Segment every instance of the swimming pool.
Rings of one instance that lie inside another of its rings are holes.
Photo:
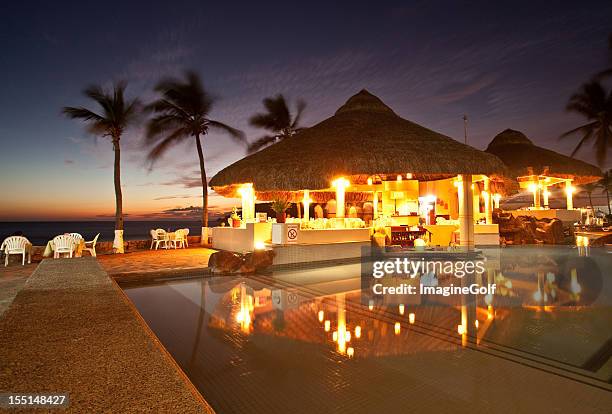
[[[612,404],[612,304],[611,257],[603,248],[585,252],[563,247],[528,247],[484,250],[488,270],[482,277],[492,278],[500,287],[492,299],[451,306],[421,297],[413,303],[363,302],[359,263],[317,268],[292,269],[248,277],[185,275],[181,278],[124,284],[122,288],[177,363],[218,413],[244,413],[395,412],[522,412],[527,411],[606,412]]]

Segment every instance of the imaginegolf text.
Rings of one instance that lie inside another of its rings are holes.
[[[495,295],[496,284],[492,284],[484,286],[476,284],[472,284],[468,286],[455,286],[452,284],[449,286],[426,286],[419,284],[419,294],[424,295],[440,295],[444,296],[459,295]],[[404,284],[397,286],[384,286],[381,284],[375,284],[372,288],[373,293],[377,295],[413,295],[417,293],[417,287],[412,285]]]

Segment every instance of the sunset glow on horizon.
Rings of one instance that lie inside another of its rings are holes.
[[[20,43],[3,41],[3,65],[0,72],[8,82],[0,99],[3,110],[0,130],[2,177],[0,181],[0,221],[31,220],[110,220],[114,217],[113,150],[109,140],[89,134],[84,123],[61,115],[63,106],[95,107],[81,92],[92,83],[110,87],[115,80],[126,80],[126,95],[149,103],[157,97],[152,88],[162,77],[179,75],[188,67],[199,73],[207,90],[216,97],[210,117],[243,131],[250,143],[267,133],[248,124],[250,116],[262,110],[262,99],[282,93],[293,109],[299,98],[307,103],[300,125],[309,127],[328,117],[350,97],[365,87],[405,118],[463,142],[464,114],[468,115],[468,144],[483,150],[495,135],[508,127],[522,131],[538,145],[569,155],[576,144],[576,139],[558,140],[559,136],[582,122],[580,116],[564,111],[568,99],[591,74],[606,67],[610,4],[588,10],[576,5],[552,9],[546,5],[510,6],[489,3],[462,5],[450,2],[443,7],[451,18],[434,27],[427,22],[439,19],[440,6],[427,3],[374,8],[358,1],[348,8],[338,4],[325,4],[325,16],[313,5],[294,5],[301,19],[286,21],[287,5],[269,8],[252,5],[237,7],[232,13],[237,24],[229,36],[221,18],[201,21],[202,4],[193,4],[194,14],[182,17],[168,29],[168,18],[175,15],[174,4],[160,4],[146,9],[134,4],[111,5],[112,23],[62,4],[43,3],[30,10],[16,3],[6,5],[5,39],[20,38]],[[121,173],[125,219],[181,218],[181,209],[202,206],[200,173],[195,143],[189,139],[171,149],[152,166],[145,159],[150,148],[144,143],[144,121],[125,132],[121,140]],[[246,155],[246,148],[213,130],[203,140],[207,178]],[[224,198],[210,191],[210,214],[229,211],[241,202]],[[576,157],[594,163],[594,152],[589,143]],[[222,5],[206,4],[206,16],[222,13]],[[312,20],[318,21],[318,30],[312,31]]]

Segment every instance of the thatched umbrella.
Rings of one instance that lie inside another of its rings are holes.
[[[572,179],[575,184],[583,184],[597,181],[601,178],[602,172],[598,167],[553,151],[548,149],[537,146],[521,132],[510,129],[506,129],[495,137],[487,147],[486,152],[495,155],[501,159],[508,168],[509,178],[515,180],[519,177],[540,175],[565,179]]]
[[[325,190],[330,188],[330,183],[339,176],[347,177],[354,184],[366,183],[369,177],[376,176],[382,179],[412,172],[414,179],[429,180],[448,178],[461,174],[479,174],[494,175],[504,173],[505,167],[496,156],[483,152],[436,132],[400,117],[377,97],[363,90],[352,97],[329,118],[261,151],[246,157],[225,168],[213,177],[210,184],[219,195],[234,196],[237,184],[252,183],[257,192],[313,190]]]

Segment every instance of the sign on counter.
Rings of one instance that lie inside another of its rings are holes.
[[[286,239],[288,244],[296,244],[298,241],[299,228],[299,224],[291,223],[286,225]]]

